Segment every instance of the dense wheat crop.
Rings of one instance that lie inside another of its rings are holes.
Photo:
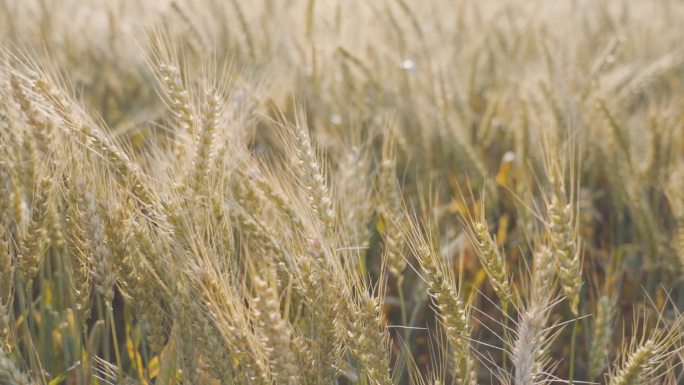
[[[455,0],[0,0],[0,385],[119,384],[449,385],[454,384],[684,384],[684,2],[677,0]]]

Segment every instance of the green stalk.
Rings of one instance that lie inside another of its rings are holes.
[[[401,315],[402,326],[408,326],[408,321],[407,312],[404,293],[403,288],[402,280],[398,279],[396,284],[400,303],[400,307]],[[407,334],[408,329],[404,328],[404,334],[403,332],[405,340],[408,336],[408,332]]]
[[[102,354],[105,361],[109,361],[110,357],[109,340],[106,335],[106,332],[104,332],[99,336],[102,344]],[[97,310],[98,320],[105,320],[105,326],[106,328],[109,321],[106,314],[103,310],[103,301],[98,294],[97,303]]]
[[[509,304],[506,303],[502,304],[503,319],[504,323],[503,332],[504,340],[510,340],[509,333],[509,324],[508,309],[508,305]],[[502,354],[502,364],[504,371],[508,370],[507,362],[509,357],[507,354]]]
[[[42,372],[43,368],[38,353],[33,340],[33,330],[35,330],[35,326],[32,313],[32,307],[31,294],[32,282],[29,281],[24,288],[24,290],[17,290],[21,312],[24,318],[23,324],[25,329],[26,337],[26,346],[28,354],[30,367],[32,370],[37,368]]]
[[[117,337],[114,318],[112,305],[108,302],[104,302],[107,309],[109,325],[111,332],[113,341],[113,345],[115,353],[115,357],[117,364],[118,369],[117,371],[119,382],[120,384],[124,384],[123,369],[119,347],[118,339]]]
[[[573,385],[574,376],[575,362],[576,339],[577,334],[577,330],[578,320],[576,320],[573,324],[572,334],[571,341],[570,364],[569,379],[569,385]]]

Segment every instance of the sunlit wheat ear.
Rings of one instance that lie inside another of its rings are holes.
[[[334,321],[343,340],[353,357],[359,362],[361,370],[371,383],[382,385],[392,385],[391,371],[388,348],[390,342],[385,320],[381,306],[384,296],[384,286],[380,283],[378,288],[374,289],[369,288],[367,283],[361,280],[357,272],[345,267],[338,258],[331,258],[336,251],[332,250],[326,245],[320,242],[311,242],[310,251],[316,258],[322,270],[318,270],[317,274],[322,274],[318,279],[331,281],[329,286],[339,298],[340,314]],[[383,268],[379,276],[384,277],[385,272]]]
[[[460,384],[477,384],[477,369],[475,363],[475,358],[471,350],[471,306],[469,300],[465,300],[453,274],[453,267],[439,254],[435,250],[432,239],[426,229],[422,228],[417,219],[411,216],[405,211],[407,221],[400,229],[403,237],[422,268],[421,278],[427,285],[428,293],[432,300],[439,321],[444,332],[449,349],[449,356],[444,358],[445,368],[453,368],[453,373]]]
[[[273,205],[284,214],[293,225],[298,227],[302,226],[302,222],[298,214],[293,207],[287,196],[280,191],[276,185],[276,177],[271,174],[264,175],[260,169],[255,167],[244,171],[238,168],[237,174],[243,179],[245,183],[253,189],[260,192],[266,199],[270,200]]]
[[[232,211],[240,231],[240,235],[259,253],[262,258],[274,258],[282,260],[285,253],[272,228],[268,227],[262,220],[248,213],[246,208],[239,207]]]
[[[661,320],[651,329],[644,329],[642,338],[635,337],[628,346],[623,346],[619,351],[612,369],[608,377],[608,385],[626,385],[646,383],[651,383],[662,376],[662,369],[670,358],[682,351],[681,341],[684,336],[683,328],[684,324],[684,314],[679,314],[675,320],[666,325],[659,324]]]
[[[130,301],[133,297],[140,298],[141,290],[137,272],[139,261],[136,246],[133,240],[132,220],[130,219],[131,208],[124,205],[118,202],[112,202],[109,206],[107,211],[103,212],[103,216],[105,232],[106,237],[109,241],[111,251],[113,255],[112,259],[113,263],[113,267],[116,272],[117,278],[117,284],[126,300]]]
[[[167,319],[166,312],[163,308],[158,298],[154,297],[150,293],[146,291],[144,296],[140,299],[143,306],[145,306],[142,312],[142,318],[146,334],[146,340],[153,353],[160,353],[166,344],[167,339],[166,337]],[[142,279],[146,278],[144,275]]]
[[[267,282],[256,277],[253,281],[256,296],[253,300],[253,311],[257,326],[261,333],[261,340],[268,355],[274,379],[279,383],[286,384],[293,384],[300,382],[301,369],[297,362],[297,357],[292,348],[292,332],[289,324],[282,318],[276,292]]]
[[[160,63],[157,68],[163,91],[165,93],[169,103],[169,107],[176,120],[177,128],[174,145],[174,151],[177,159],[182,160],[186,158],[186,149],[185,138],[193,133],[196,128],[197,122],[197,118],[196,109],[193,103],[186,87],[183,82],[180,70],[177,65],[164,63]]]
[[[582,275],[580,263],[580,253],[577,243],[577,230],[573,211],[575,206],[567,200],[561,172],[556,164],[549,173],[551,188],[550,199],[547,203],[547,209],[549,224],[549,232],[552,250],[554,251],[558,278],[564,293],[569,302],[573,314],[579,315],[579,299],[582,282]]]
[[[326,382],[330,381],[338,375],[343,361],[343,354],[346,350],[344,343],[346,329],[345,316],[349,303],[349,298],[343,294],[348,293],[347,289],[341,286],[345,283],[340,279],[331,279],[330,272],[334,271],[333,276],[339,276],[334,264],[323,249],[323,245],[318,241],[310,240],[304,247],[303,251],[295,253],[294,260],[295,282],[303,294],[302,296],[310,309],[310,317],[315,320],[313,327],[316,338],[309,341],[314,358],[314,365],[318,370],[319,381]]]
[[[160,289],[151,282],[155,279],[148,271],[149,267],[138,264],[136,271],[139,288],[135,293],[135,297],[131,299],[133,308],[137,310],[141,316],[147,344],[153,353],[160,353],[166,344],[167,340],[169,324],[171,323],[168,319],[167,311],[163,308],[161,300],[155,293]],[[142,258],[138,255],[137,258]]]
[[[146,180],[140,168],[112,137],[90,118],[80,105],[69,99],[65,93],[51,83],[50,80],[38,74],[31,74],[30,79],[31,93],[50,105],[50,110],[55,112],[55,119],[59,121],[59,126],[68,137],[86,148],[93,151],[107,161],[107,166],[114,170],[118,174],[126,178],[131,184],[131,188],[136,197],[145,205],[156,206],[158,202]]]
[[[612,377],[610,383],[612,385],[625,385],[637,383],[637,381],[643,381],[653,374],[656,366],[658,362],[654,360],[658,351],[655,341],[650,339],[638,346],[627,358],[624,364]]]
[[[186,87],[183,83],[180,70],[178,66],[173,64],[160,63],[157,69],[160,75],[160,79],[169,100],[172,111],[177,118],[181,129],[185,131],[190,131],[194,128],[196,117],[193,105]]]
[[[383,227],[382,231],[384,246],[386,250],[388,270],[398,281],[398,285],[402,285],[407,262],[404,254],[406,249],[406,241],[401,233],[401,228],[405,226],[405,214],[402,209],[402,198],[397,184],[396,175],[396,160],[393,139],[389,138],[384,140],[381,156],[381,161],[379,167],[379,177],[377,198],[378,204],[378,215]]]
[[[221,344],[230,354],[230,360],[226,364],[231,365],[234,373],[238,374],[238,378],[255,384],[262,385],[270,384],[270,371],[268,365],[268,356],[259,340],[259,336],[254,334],[250,327],[248,310],[243,303],[243,299],[234,289],[218,278],[211,267],[200,266],[193,268],[191,278],[195,280],[200,292],[197,296],[206,310],[207,316],[221,340]],[[192,327],[193,319],[198,318],[192,316],[193,309],[183,310]]]
[[[192,383],[203,383],[213,378],[224,378],[233,374],[233,367],[232,363],[234,359],[229,348],[221,337],[221,333],[216,324],[212,322],[213,308],[207,315],[209,297],[204,305],[200,300],[204,300],[203,288],[190,286],[190,282],[185,282],[181,288],[176,300],[172,302],[174,319],[174,324],[178,326],[179,334],[186,339],[177,342],[184,353],[182,357],[182,369],[187,372]],[[218,292],[211,296],[224,301],[225,297]],[[226,307],[222,306],[215,311],[224,312]],[[214,286],[218,287],[218,282]]]
[[[35,139],[38,150],[44,155],[51,155],[52,150],[55,143],[54,130],[53,122],[49,119],[36,107],[35,102],[27,94],[25,90],[26,85],[15,71],[10,76],[10,82],[15,100],[19,105],[27,121],[31,127],[32,138]]]
[[[372,383],[382,385],[393,385],[390,374],[389,358],[387,352],[388,336],[378,299],[367,293],[360,293],[360,297],[355,307],[351,309],[350,319],[346,329],[351,352],[362,364],[365,372]]]
[[[448,342],[454,355],[454,365],[459,381],[464,384],[476,384],[476,378],[473,359],[470,352],[471,346],[470,341],[471,327],[469,303],[463,300],[459,291],[454,285],[452,274],[443,271],[451,271],[439,261],[426,243],[417,246],[416,254],[425,273],[425,279],[428,285],[428,289],[447,337]]]
[[[159,294],[159,278],[151,272],[150,262],[146,260],[146,255],[153,255],[157,251],[151,251],[152,246],[141,225],[128,217],[131,212],[130,207],[125,206],[111,207],[110,212],[105,213],[107,220],[107,229],[106,233],[112,245],[112,249],[120,255],[114,259],[114,265],[118,273],[118,285],[133,309],[140,314],[148,345],[153,353],[161,352],[166,342],[167,329],[169,325],[166,312],[163,308]]]
[[[507,267],[501,251],[499,247],[489,231],[483,212],[482,217],[470,223],[469,235],[474,246],[477,254],[490,280],[495,292],[501,301],[503,308],[506,309],[513,298]]]
[[[305,192],[311,206],[317,216],[324,234],[329,234],[335,229],[335,213],[328,183],[317,155],[311,141],[306,123],[303,117],[293,125],[287,125],[281,129],[290,131],[283,136],[285,143],[290,151],[294,154],[297,166],[296,169],[302,181]]]
[[[3,235],[9,236],[10,229],[15,228],[21,225],[21,222],[16,222],[17,217],[15,213],[15,208],[14,183],[16,180],[16,171],[13,172],[10,166],[11,162],[11,159],[4,160],[0,160],[0,214],[2,217],[0,224],[4,229],[2,232]],[[23,212],[20,219],[23,219]]]
[[[588,362],[589,368],[589,378],[593,380],[597,378],[604,370],[606,366],[606,359],[608,355],[609,343],[611,339],[613,327],[614,307],[610,298],[606,295],[602,295],[599,299],[596,308],[592,330],[593,334],[592,336]]]
[[[82,319],[87,320],[90,316],[92,277],[92,261],[89,255],[88,248],[88,242],[86,238],[86,227],[83,221],[83,204],[79,189],[76,184],[71,178],[67,178],[64,186],[65,204],[64,220],[65,224],[64,231],[66,243],[66,255],[68,259],[65,260],[69,277],[70,285],[75,301],[76,309]]]
[[[383,235],[384,246],[386,249],[388,270],[397,281],[397,285],[402,285],[404,281],[404,272],[407,266],[407,262],[405,253],[407,249],[403,239],[396,224],[401,223],[404,219],[403,214],[399,212],[381,209],[382,223],[384,224]]]
[[[22,243],[21,254],[18,258],[17,271],[22,281],[26,282],[28,287],[37,273],[45,255],[46,250],[49,245],[48,230],[48,219],[49,191],[51,184],[50,179],[43,179],[37,187],[36,196],[31,211],[31,215],[26,233]]]
[[[556,287],[555,275],[555,271],[554,267],[555,263],[553,253],[550,247],[542,243],[536,247],[533,256],[533,270],[532,293],[532,297],[533,301],[540,301],[546,298],[551,298],[554,296]]]
[[[522,310],[520,314],[516,331],[516,338],[511,347],[511,359],[514,366],[514,385],[533,385],[545,383],[547,379],[546,371],[550,359],[548,355],[549,335],[547,324],[547,320],[550,306],[547,302],[537,302],[533,301],[527,308]]]
[[[89,250],[93,263],[93,276],[95,288],[107,305],[111,307],[114,294],[113,288],[115,279],[112,252],[107,240],[104,225],[101,220],[97,201],[93,194],[82,185],[80,196],[81,202],[83,209],[81,220],[85,223],[86,235]]]
[[[372,197],[372,190],[373,182],[370,177],[371,167],[369,145],[359,143],[355,140],[343,140],[348,151],[344,154],[339,154],[336,166],[331,171],[331,179],[335,181],[336,192],[333,196],[344,197],[336,200],[337,219],[340,223],[338,231],[348,238],[347,242],[362,250],[367,250],[373,234],[368,224],[372,220],[374,209],[374,203]]]
[[[193,170],[191,176],[191,187],[194,192],[199,192],[202,185],[206,183],[206,178],[208,177],[210,166],[214,156],[214,148],[215,136],[218,130],[223,107],[223,100],[216,90],[211,89],[207,91],[204,102],[203,109],[201,129],[196,142],[193,157]]]
[[[29,201],[31,197],[30,193],[36,189],[36,183],[39,177],[37,169],[40,165],[38,151],[35,146],[35,142],[29,131],[24,131],[22,137],[21,150],[20,154],[21,154],[20,172],[19,176],[24,188],[28,194]]]

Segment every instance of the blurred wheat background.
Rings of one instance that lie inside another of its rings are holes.
[[[389,385],[512,384],[684,384],[684,48],[684,3],[677,0],[530,0],[249,0],[0,0],[0,385],[50,384],[368,384]]]

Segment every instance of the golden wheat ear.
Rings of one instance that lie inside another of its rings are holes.
[[[684,314],[678,313],[674,320],[667,321],[660,312],[658,316],[658,321],[650,330],[644,327],[640,337],[636,337],[637,331],[633,331],[634,338],[628,343],[624,342],[619,351],[608,376],[608,385],[624,385],[645,382],[652,382],[664,377],[663,368],[667,366],[671,359],[682,352],[682,342],[684,338],[684,333],[682,327],[684,327]],[[634,328],[640,326],[635,324]]]

